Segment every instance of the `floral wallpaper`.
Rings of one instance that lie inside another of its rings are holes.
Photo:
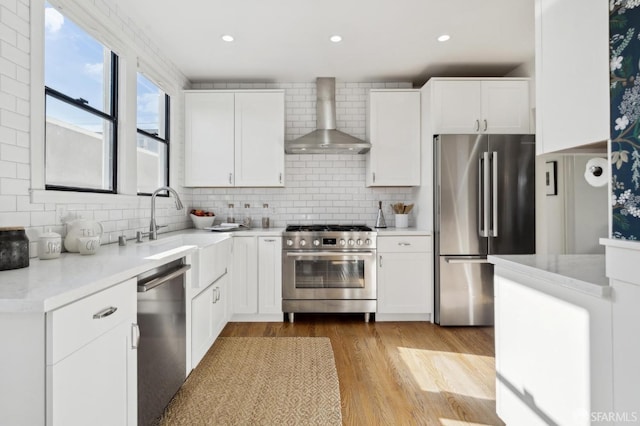
[[[610,81],[611,135],[612,204],[612,238],[635,240],[640,240],[640,62],[640,0],[610,0],[610,19],[609,23],[610,39],[610,65],[611,77]]]

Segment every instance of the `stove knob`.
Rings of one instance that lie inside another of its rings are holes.
[[[320,245],[320,241],[317,239],[316,238],[313,242],[313,244],[316,248],[317,247]]]
[[[344,239],[340,239],[339,243],[341,246],[345,246],[346,245],[346,241]]]
[[[365,242],[366,245],[370,245],[371,244],[371,240],[370,239],[366,239]]]
[[[293,241],[291,239],[287,239],[286,244],[286,245],[290,247],[293,246]]]
[[[356,242],[358,246],[362,245],[363,241],[360,239],[359,238]]]
[[[306,240],[302,239],[299,244],[303,247],[306,246]]]
[[[353,241],[355,240],[349,239],[348,242],[349,245],[352,246],[353,246],[355,242]]]

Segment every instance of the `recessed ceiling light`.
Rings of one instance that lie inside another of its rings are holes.
[[[447,34],[442,34],[444,35],[441,35],[436,39],[440,42],[444,42],[449,40],[450,38],[451,37]]]
[[[333,35],[330,37],[330,41],[335,42],[333,43],[338,43],[342,41],[342,37],[339,35]]]
[[[227,42],[231,42],[234,41],[234,37],[230,35],[226,34],[221,37],[223,41]]]

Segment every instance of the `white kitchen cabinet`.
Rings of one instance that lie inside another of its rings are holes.
[[[47,425],[87,424],[98,425],[128,424],[135,425],[137,421],[137,357],[135,337],[137,333],[136,316],[136,281],[132,279],[47,314],[46,393]]]
[[[258,265],[259,287],[258,291],[259,299],[259,312],[262,314],[278,314],[282,316],[282,237],[258,237]]]
[[[281,253],[282,241],[280,236],[242,237],[234,236],[232,276],[233,296],[232,321],[283,321],[281,304],[282,294],[282,268]]]
[[[536,34],[535,54],[536,60],[536,145],[538,154],[564,150],[607,140],[610,136],[609,86],[610,82],[609,57],[609,3],[597,0],[535,0]]]
[[[477,133],[496,134],[527,134],[532,133],[530,123],[529,79],[504,78],[484,79],[450,78],[431,78],[428,83],[432,86],[431,119],[433,134],[473,134]]]
[[[420,145],[421,137],[420,90],[404,90],[370,90],[369,97],[367,123],[367,140],[372,144],[371,151],[367,154],[366,173],[366,186],[420,186]]]
[[[192,301],[191,315],[192,315],[192,366],[194,369],[207,352],[226,324],[227,318],[229,300],[228,293],[228,287],[229,274],[224,274],[202,292],[195,297]]]
[[[232,274],[233,292],[232,303],[234,315],[241,314],[255,314],[258,310],[258,262],[257,239],[252,236],[248,237],[234,236],[233,240],[232,263]]]
[[[234,162],[234,135],[235,129],[234,114],[234,94],[225,92],[189,92],[185,93],[185,186],[209,186],[228,187],[233,186]]]
[[[433,272],[432,245],[430,236],[379,236],[377,238],[377,254],[378,258],[377,273],[377,305],[376,320],[380,321],[391,320],[420,320],[427,321],[431,320],[433,285]]]
[[[530,272],[521,272],[496,265],[494,274],[496,387],[496,410],[501,419],[508,425],[602,425],[611,423],[594,420],[593,413],[612,413],[612,312],[610,299],[595,296],[561,286],[561,279],[556,282],[537,277]]]
[[[280,90],[262,90],[258,91],[185,91],[185,186],[236,187],[284,187],[284,92]]]

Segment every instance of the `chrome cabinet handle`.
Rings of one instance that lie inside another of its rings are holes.
[[[398,245],[401,246],[410,246],[411,244],[412,243],[403,242],[399,242]]]
[[[374,171],[372,174],[373,183],[375,183],[376,179],[376,175]]]
[[[93,319],[101,319],[109,316],[116,312],[118,308],[116,307],[111,306],[111,307],[106,308],[99,312],[93,315]]]
[[[217,290],[216,295],[216,302],[220,300],[221,296],[220,288],[218,287],[215,289]]]
[[[265,242],[274,242],[277,240],[273,239],[264,239]]]
[[[381,254],[379,257],[379,267],[382,268],[383,264],[382,259],[383,261],[383,257]]]
[[[484,119],[483,122],[484,122],[484,126],[483,131],[487,131],[488,127],[488,124],[486,119]]]
[[[476,120],[475,121],[475,126],[474,128],[476,132],[480,130],[480,123],[478,119]]]
[[[232,184],[232,173],[229,173],[229,184]]]
[[[214,287],[212,293],[212,298],[213,296],[212,302],[214,305],[217,301],[217,288]]]
[[[281,172],[279,175],[279,183],[282,183],[283,181],[283,176]]]
[[[139,346],[140,338],[140,332],[138,324],[132,323],[131,326],[131,348],[136,350]]]

